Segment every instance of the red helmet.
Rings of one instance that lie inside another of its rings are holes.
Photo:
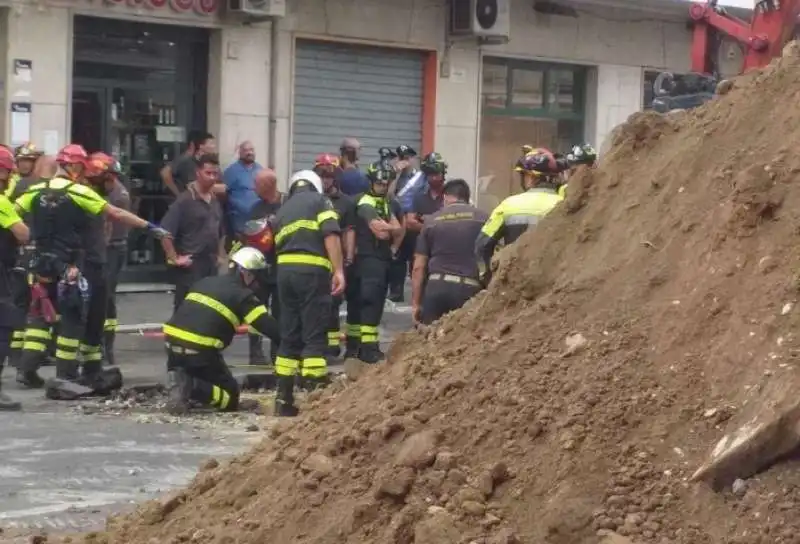
[[[88,155],[85,149],[81,146],[77,144],[69,144],[59,151],[56,157],[56,161],[60,164],[85,164],[88,158]]]
[[[245,240],[246,246],[255,248],[263,253],[268,253],[273,249],[274,245],[273,231],[267,218],[262,219],[252,220],[247,222],[244,227],[243,233]]]
[[[90,155],[86,163],[85,177],[90,178],[95,178],[100,177],[111,172],[116,161],[113,157],[101,152],[97,152]]]
[[[13,153],[9,149],[5,147],[0,147],[0,169],[3,169],[11,171],[15,169],[15,162]]]

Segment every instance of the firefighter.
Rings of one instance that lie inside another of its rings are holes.
[[[36,164],[42,154],[30,141],[15,148],[14,154],[16,169],[8,180],[6,194],[12,203],[33,184],[37,182],[39,178],[35,170]],[[13,332],[12,339],[12,354],[10,358],[11,365],[16,368],[24,341],[24,322],[23,327]],[[30,259],[34,248],[31,244],[27,244],[20,249],[19,264],[24,267]],[[54,346],[50,345],[51,353]],[[23,220],[27,219],[22,215]]]
[[[91,294],[93,304],[87,327],[88,346],[97,337],[100,315],[104,315],[102,341],[102,354],[109,365],[115,365],[114,345],[117,325],[116,289],[120,272],[127,257],[127,242],[129,227],[122,223],[104,222],[103,238],[94,242],[100,247],[95,248],[94,254],[104,250],[105,263],[100,259],[101,255],[95,255],[95,263],[101,262],[96,267],[98,273],[102,271],[105,285],[104,292],[98,293],[99,288],[96,281]],[[126,188],[119,179],[122,173],[120,164],[115,158],[101,152],[91,154],[85,176],[91,187],[113,205],[125,210],[130,210],[130,196]],[[102,302],[104,306],[104,312],[99,308]]]
[[[427,218],[417,241],[412,278],[412,316],[415,322],[430,324],[445,314],[461,307],[481,289],[474,251],[474,243],[488,217],[486,213],[470,205],[470,188],[464,179],[456,179],[446,182],[443,188],[444,207]]]
[[[355,251],[355,201],[340,191],[335,176],[338,165],[338,158],[331,154],[321,154],[316,157],[313,170],[321,179],[324,193],[331,201],[338,215],[344,267],[347,275],[352,268]],[[333,297],[331,312],[327,332],[327,347],[326,356],[337,359],[341,354],[340,337],[341,333],[339,315],[340,307],[343,300],[342,294]]]
[[[302,385],[312,389],[323,385],[327,379],[327,363],[325,357],[327,342],[327,331],[333,297],[338,296],[344,291],[345,283],[338,216],[331,201],[324,196],[321,178],[311,170],[296,172],[290,180],[288,198],[278,212],[274,224],[274,236],[277,259],[277,274],[278,296],[281,306],[281,337],[275,365],[277,384],[275,411],[276,416],[292,417],[298,414],[293,395],[295,376],[299,371]]]
[[[559,173],[555,158],[550,151],[538,147],[530,152],[518,162],[515,168],[521,175],[521,183],[525,192],[511,196],[502,201],[492,212],[488,220],[482,228],[475,242],[475,253],[478,263],[480,281],[486,286],[490,280],[490,261],[497,243],[502,239],[506,245],[515,242],[523,232],[534,226],[563,200],[553,180]]]
[[[279,332],[277,323],[255,293],[262,274],[266,271],[267,263],[263,254],[255,248],[245,247],[234,252],[230,257],[228,274],[203,278],[193,285],[173,315],[163,327],[168,358],[168,368],[170,391],[166,409],[173,415],[184,415],[194,402],[226,412],[252,408],[240,398],[240,387],[224,361],[222,351],[230,345],[241,324],[248,325],[268,338],[277,340]]]
[[[107,202],[90,187],[82,183],[88,157],[82,147],[71,144],[59,151],[57,160],[62,175],[34,185],[17,199],[16,206],[31,217],[35,250],[30,266],[34,280],[31,290],[33,301],[31,305],[17,379],[20,384],[30,387],[41,387],[45,384],[37,372],[46,351],[50,326],[55,322],[57,310],[61,316],[55,341],[56,379],[49,384],[46,393],[51,398],[66,399],[101,391],[122,383],[118,371],[107,376],[101,372],[102,359],[86,348],[88,341],[96,342],[98,350],[102,333],[102,318],[97,339],[86,337],[90,286],[81,272],[87,239],[91,238],[90,230],[98,224],[91,219],[101,216],[138,228],[143,228],[159,239],[169,235],[165,230]],[[82,342],[84,346],[83,376],[79,375],[78,355]]]
[[[398,252],[405,231],[398,216],[401,212],[394,201],[388,197],[389,186],[395,178],[396,172],[392,164],[384,160],[369,165],[367,172],[371,189],[357,199],[356,240],[356,250],[352,283],[348,285],[347,304],[347,357],[355,354],[364,363],[377,363],[385,358],[379,346],[378,329],[383,313],[387,289],[389,269]]]
[[[6,194],[12,202],[13,202],[32,185],[39,180],[35,172],[36,161],[43,155],[42,151],[38,149],[32,143],[28,142],[15,148],[14,152],[16,167],[16,171],[8,181]]]
[[[12,347],[12,332],[24,328],[28,289],[25,270],[17,267],[18,246],[27,242],[29,237],[29,230],[15,210],[13,205],[5,195],[0,195],[0,375],[7,358],[10,363]],[[14,166],[13,155],[3,147],[0,151],[0,182],[5,182],[12,173]],[[0,391],[0,411],[20,410],[21,405],[8,397]]]

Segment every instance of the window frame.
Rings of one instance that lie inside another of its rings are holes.
[[[483,91],[481,95],[481,102],[482,114],[491,115],[577,120],[584,120],[586,111],[586,89],[588,74],[588,67],[574,64],[556,63],[488,56],[483,58],[483,65],[492,65],[505,67],[507,71],[506,86],[506,99],[504,107],[485,106]],[[538,108],[522,106],[513,103],[513,87],[515,71],[537,71],[543,73],[542,90],[543,107]],[[554,71],[568,71],[573,73],[574,80],[573,91],[573,111],[566,111],[551,107],[551,96],[553,92],[551,83]]]

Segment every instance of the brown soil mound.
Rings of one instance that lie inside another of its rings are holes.
[[[637,113],[619,133],[601,168],[574,176],[566,204],[504,254],[491,289],[426,332],[408,333],[397,342],[388,365],[371,370],[355,384],[337,386],[306,406],[304,418],[282,423],[260,447],[224,466],[203,471],[187,491],[110,523],[108,533],[89,536],[85,541],[136,544],[185,542],[208,543],[578,544],[599,542],[603,530],[614,530],[638,543],[800,543],[800,480],[790,460],[731,488],[716,491],[688,479],[723,433],[774,399],[767,394],[777,385],[794,390],[799,312],[791,307],[800,289],[800,155],[800,59],[790,53],[761,74],[739,81],[727,95],[696,111],[665,116]]]

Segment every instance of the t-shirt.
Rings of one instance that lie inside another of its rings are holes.
[[[337,182],[340,191],[346,195],[354,196],[369,192],[370,184],[366,174],[356,167],[337,170]]]
[[[219,244],[223,235],[223,215],[222,208],[217,198],[212,195],[209,203],[196,193],[194,188],[191,184],[186,191],[182,192],[170,206],[161,222],[161,226],[172,234],[174,246],[178,255],[190,255],[202,258],[215,258],[219,250]]]
[[[249,218],[248,213],[260,200],[254,189],[254,175],[263,168],[259,163],[245,164],[239,160],[227,167],[223,175],[223,179],[226,186],[227,198],[226,212],[230,228],[235,232],[240,232]]]
[[[126,210],[130,211],[131,200],[129,192],[121,182],[117,181],[114,187],[108,196],[108,202],[114,206]],[[127,240],[130,227],[118,221],[111,222],[111,234],[109,240],[111,242],[119,242]]]
[[[482,227],[488,218],[488,214],[466,203],[454,203],[439,210],[427,217],[423,229],[417,239],[415,253],[427,256],[429,260],[427,265],[428,273],[449,274],[478,280],[478,268],[475,253],[475,242]]]
[[[174,183],[175,183],[179,191],[181,192],[185,191],[189,183],[196,180],[197,161],[194,156],[184,154],[174,160],[170,167]]]

